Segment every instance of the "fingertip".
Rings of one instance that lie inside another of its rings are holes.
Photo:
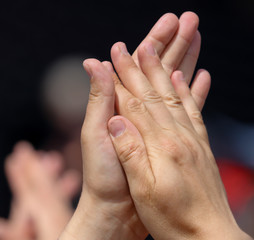
[[[145,60],[152,59],[149,57],[153,57],[154,57],[158,55],[156,50],[152,42],[150,41],[144,41],[138,48],[137,54],[138,54],[139,63],[140,63],[142,69],[142,65],[144,61]],[[148,56],[148,58],[148,59],[147,58]]]
[[[142,138],[138,130],[134,124],[126,118],[122,116],[118,115],[114,116],[108,121],[108,129],[112,137],[118,137],[128,132],[128,134],[130,134],[137,137],[142,140]],[[115,135],[115,136],[113,135],[114,133]]]
[[[94,68],[101,63],[99,60],[92,58],[88,59],[85,59],[83,62],[83,66],[85,70],[91,79],[93,77],[94,73]]]
[[[196,76],[198,76],[195,78],[199,78],[201,79],[207,83],[210,83],[211,85],[211,74],[205,69],[199,69],[197,72]]]
[[[178,70],[176,71],[174,71],[171,76],[171,81],[176,93],[180,96],[178,97],[182,97],[182,89],[187,89],[186,88],[186,84],[187,85],[185,78],[185,77],[182,71]],[[183,87],[184,84],[184,88]]]
[[[114,73],[114,70],[112,65],[111,62],[107,61],[103,61],[102,64],[106,67],[109,72]]]
[[[196,31],[194,35],[191,43],[189,48],[187,52],[187,56],[190,55],[188,56],[192,56],[196,59],[194,60],[197,60],[200,52],[201,42],[201,36],[199,32],[200,31]]]
[[[184,80],[184,75],[182,71],[178,70],[177,70],[173,72],[171,76],[171,79],[172,83],[182,81]]]
[[[108,123],[108,128],[110,135],[114,138],[116,138],[122,135],[124,132],[126,128],[126,126],[125,122],[121,116],[115,116],[111,118]]]
[[[33,150],[33,146],[28,142],[24,140],[21,141],[17,142],[19,143],[16,143],[13,149],[14,152],[26,151],[27,150]]]
[[[181,16],[180,15],[179,21],[181,20],[182,22],[182,20],[190,22],[192,22],[197,28],[199,24],[199,17],[195,12],[189,11],[184,12]]]
[[[199,24],[199,19],[197,15],[195,13],[191,12],[184,12],[179,19],[179,25],[180,23],[179,29],[179,33],[187,42],[191,43],[198,28]]]
[[[53,177],[55,177],[59,176],[62,171],[64,167],[64,163],[61,154],[55,151],[51,151],[42,155],[41,160],[41,162],[46,171]]]
[[[128,52],[126,44],[123,42],[118,42],[114,44],[111,49],[111,56],[114,63],[115,58],[121,54],[125,56],[130,56],[129,52]]]
[[[115,43],[114,43],[111,48],[111,54],[114,53],[118,52],[121,46],[124,46],[122,45],[126,46],[124,42],[119,41]]]
[[[199,69],[197,72],[197,73],[191,86],[191,92],[196,103],[200,111],[201,111],[204,105],[210,89],[211,85],[211,76],[209,72],[207,70],[203,69]]]
[[[168,13],[170,12],[163,14],[157,22],[158,24],[165,23],[170,23],[170,24],[178,26],[179,20],[178,22],[178,17],[173,13]]]

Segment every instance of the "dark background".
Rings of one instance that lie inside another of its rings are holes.
[[[222,112],[242,122],[254,123],[253,105],[254,101],[253,89],[254,50],[253,46],[254,40],[254,4],[253,0],[229,1],[206,1],[202,0],[174,1],[151,0],[141,1],[74,1],[20,0],[2,2],[0,8],[0,66],[1,72],[0,85],[0,157],[1,161],[0,186],[0,216],[7,216],[9,207],[10,195],[3,171],[3,164],[5,156],[10,152],[15,142],[21,139],[30,140],[37,148],[49,133],[50,129],[41,111],[39,103],[39,88],[44,71],[53,61],[63,56],[77,54],[82,56],[88,53],[102,60],[110,60],[110,47],[117,41],[124,41],[127,45],[130,52],[134,50],[160,16],[167,12],[172,12],[179,16],[185,11],[190,10],[196,12],[200,18],[200,29],[202,36],[202,45],[201,54],[198,66],[209,70],[212,76],[212,88],[204,112],[205,116],[217,112]]]

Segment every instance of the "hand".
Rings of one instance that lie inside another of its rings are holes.
[[[227,199],[212,152],[209,145],[207,133],[198,107],[190,91],[181,71],[176,71],[170,78],[154,48],[152,42],[145,42],[138,50],[138,58],[141,71],[128,53],[124,43],[117,43],[112,48],[111,55],[114,66],[123,84],[116,82],[117,105],[120,116],[112,117],[108,124],[114,146],[126,175],[131,193],[138,215],[146,228],[155,239],[249,239],[246,235],[240,230],[235,221],[228,204]]]
[[[78,208],[69,224],[62,235],[61,240],[70,238],[77,239],[91,238],[106,239],[144,239],[147,234],[147,231],[139,219],[130,196],[125,176],[120,165],[109,135],[107,128],[107,122],[114,114],[114,85],[112,81],[112,73],[107,70],[112,66],[107,62],[101,63],[93,58],[84,62],[85,68],[91,77],[91,86],[90,99],[87,108],[86,116],[82,130],[81,142],[83,155],[83,171],[84,175],[83,184],[83,189]],[[179,19],[180,25],[178,30],[178,19],[172,14],[167,14],[160,19],[143,42],[152,41],[155,47],[160,53],[163,60],[168,70],[168,75],[172,71],[178,68],[184,69],[186,80],[190,81],[195,66],[199,51],[200,43],[200,38],[197,32],[198,19],[196,15],[192,13],[186,13]],[[209,87],[210,81],[210,77],[208,73],[204,71],[198,75],[194,89],[202,99],[200,103],[201,109],[205,100]],[[200,81],[204,80],[206,88],[198,88]],[[135,51],[133,59],[137,61],[137,55]],[[185,28],[187,23],[189,23],[189,28]]]
[[[56,239],[72,215],[71,201],[72,197],[76,194],[80,185],[80,178],[76,171],[72,170],[67,170],[62,174],[63,161],[59,153],[53,152],[38,152],[33,149],[31,145],[25,142],[20,142],[15,147],[13,152],[6,160],[6,173],[13,194],[13,198],[10,217],[9,220],[1,220],[0,227],[0,238],[7,240],[14,240],[19,239],[23,240],[36,239],[45,240]]]

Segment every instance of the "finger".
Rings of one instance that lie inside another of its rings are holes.
[[[115,85],[116,97],[115,102],[116,112],[120,115],[126,116],[129,119],[134,122],[135,122],[136,125],[143,133],[145,136],[149,131],[146,130],[153,128],[156,128],[156,124],[146,109],[146,108],[142,102],[138,99],[133,96],[122,84],[114,70],[112,64],[109,62],[103,62],[103,63],[111,73]],[[146,121],[142,121],[141,119],[146,119]]]
[[[110,73],[114,73],[114,70],[112,65],[111,62],[107,61],[103,61],[102,63],[107,69]]]
[[[129,185],[132,196],[136,196],[142,186],[146,186],[149,185],[149,182],[154,182],[153,173],[147,155],[145,145],[139,132],[135,126],[129,121],[125,118],[120,116],[114,116],[108,123],[108,127],[111,138],[115,149],[126,175]]]
[[[178,68],[181,72],[183,72],[185,79],[188,84],[190,84],[195,69],[199,54],[200,50],[201,42],[201,37],[199,32],[197,31],[192,41],[190,46]]]
[[[13,234],[13,230],[10,225],[6,220],[2,219],[0,219],[0,239],[3,240],[13,240],[15,239],[15,235]]]
[[[197,73],[195,77],[191,86],[191,93],[200,111],[202,110],[209,92],[211,84],[211,77],[208,71],[204,70],[205,69],[200,69]]]
[[[190,45],[193,39],[198,27],[199,21],[198,17],[195,13],[191,12],[186,12],[180,17],[179,22],[179,27],[177,32],[173,39],[161,55],[162,63],[169,76],[173,73],[173,71],[177,69]]]
[[[40,162],[49,176],[50,177],[53,179],[57,179],[61,173],[64,167],[64,161],[60,153],[59,153],[55,151],[51,151],[49,152],[45,152],[41,154],[40,158]]]
[[[156,131],[159,127],[150,114],[142,101],[135,97],[117,80],[115,80],[116,99],[116,105],[117,113],[123,116],[125,116],[129,120],[134,123],[134,124],[140,132],[142,136],[146,139],[146,136],[149,136],[151,133],[151,129],[152,129],[156,132],[158,131]],[[115,75],[115,79],[117,78],[116,73]]]
[[[164,69],[158,56],[152,44],[148,42],[146,42],[139,48],[138,52],[138,56],[141,68],[143,72],[146,76],[155,90],[162,98],[165,105],[169,111],[173,116],[175,120],[183,124],[183,125],[192,127],[191,123],[179,97],[176,93],[173,86],[172,86],[170,78]],[[157,112],[159,115],[161,114]]]
[[[149,82],[146,77],[140,69],[135,63],[132,58],[128,53],[126,47],[124,43],[116,43],[112,48],[111,54],[112,56],[112,60],[114,64],[116,70],[121,80],[128,91],[143,102],[148,111],[158,124],[164,127],[168,127],[169,121],[172,117],[170,113],[165,106],[161,98],[157,92],[153,88]]]
[[[16,152],[23,152],[25,150],[33,150],[33,147],[29,142],[25,141],[21,141],[19,142],[14,146],[13,151]]]
[[[108,121],[114,114],[114,110],[115,90],[114,83],[112,78],[112,74],[107,68],[108,63],[102,63],[94,59],[89,61],[90,62],[85,61],[85,68],[88,63],[92,71],[91,88],[90,98],[88,103],[86,116],[82,130],[81,142],[83,159],[83,176],[85,176],[83,180],[83,190],[87,191],[89,188],[94,195],[106,194],[103,196],[118,197],[119,193],[117,190],[117,196],[113,196],[117,188],[115,179],[118,179],[119,186],[126,181],[120,163],[119,163],[108,132],[107,125]],[[103,183],[103,186],[111,186],[108,188],[101,189],[102,185],[97,183]],[[121,189],[123,192],[128,190],[127,186]],[[114,184],[115,188],[111,188]]]
[[[18,154],[16,153],[11,155],[5,160],[5,171],[8,181],[9,184],[12,191],[13,196],[17,197],[18,198],[25,194],[27,191],[26,181],[25,180],[23,176],[24,174],[23,170],[22,161],[20,161],[21,155],[21,153]]]
[[[202,119],[202,116],[192,96],[189,88],[184,78],[183,73],[179,71],[175,71],[172,75],[172,82],[177,93],[181,99],[184,107],[191,121],[193,126],[196,131],[203,139],[208,140],[208,137],[206,129]]]
[[[0,240],[15,240],[19,239],[24,240],[30,240],[34,239],[34,233],[31,228],[31,226],[29,227],[25,222],[24,226],[16,225],[19,224],[23,224],[22,222],[16,223],[14,221],[14,223],[7,221],[4,219],[0,219]]]
[[[83,127],[82,134],[86,134],[90,136],[94,136],[95,138],[96,133],[101,134],[101,130],[107,134],[107,123],[110,118],[114,115],[114,98],[115,94],[114,89],[114,84],[110,73],[107,69],[102,63],[95,59],[89,59],[84,61],[84,67],[90,76],[91,87],[90,89],[89,102],[87,106],[87,111],[86,116]],[[96,129],[94,129],[96,125]]]
[[[170,13],[166,13],[161,17],[153,27],[141,44],[142,46],[142,43],[148,40],[148,41],[152,42],[159,56],[164,50],[173,37],[176,32],[178,28],[178,19],[174,14]],[[133,54],[132,56],[136,64],[139,66],[139,64],[137,54],[137,48]]]
[[[78,191],[79,193],[81,189],[82,178],[80,172],[79,172],[75,170],[67,170],[59,180],[58,183],[60,190],[64,198],[70,200],[77,195]]]

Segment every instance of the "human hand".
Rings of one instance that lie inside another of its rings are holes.
[[[190,85],[199,55],[201,43],[201,37],[199,31],[197,30],[199,23],[198,16],[192,12],[186,12],[181,15],[178,22],[176,16],[168,13],[162,16],[132,55],[134,62],[140,67],[138,56],[138,48],[147,42],[153,43],[152,44],[160,59],[164,69],[167,73],[169,77],[172,75],[174,71],[178,70],[182,72],[184,76],[184,80]],[[190,88],[191,89],[191,93],[200,111],[202,110],[210,88],[211,77],[207,71],[203,69],[199,69]]]
[[[240,230],[235,221],[228,204],[227,199],[213,155],[210,148],[207,133],[199,109],[183,76],[182,72],[176,70],[170,78],[154,48],[151,42],[146,42],[138,49],[138,57],[141,71],[128,53],[124,43],[117,43],[112,48],[111,55],[114,66],[123,84],[116,81],[117,106],[120,116],[112,117],[108,124],[114,146],[127,178],[132,198],[139,216],[146,228],[155,239],[251,239]]]
[[[78,190],[80,185],[80,178],[76,171],[68,170],[62,171],[63,161],[60,154],[56,152],[49,152],[35,151],[30,144],[23,142],[19,142],[15,147],[12,154],[6,160],[6,170],[7,178],[13,194],[10,216],[8,220],[2,219],[0,223],[0,239],[13,240],[19,239],[24,240],[40,239],[41,240],[56,239],[72,215],[71,200]]]
[[[86,118],[82,130],[81,140],[83,156],[83,171],[84,175],[83,186],[83,190],[78,208],[61,238],[62,239],[73,237],[79,239],[99,236],[100,232],[104,239],[144,239],[147,234],[146,230],[138,217],[131,198],[129,194],[129,189],[127,183],[110,138],[107,128],[107,122],[114,114],[114,86],[110,74],[106,68],[110,66],[108,62],[101,63],[91,59],[84,62],[85,69],[91,76],[91,88],[90,99],[87,108]],[[190,81],[193,73],[198,56],[200,45],[200,38],[199,33],[197,33],[198,19],[196,15],[192,13],[186,13],[178,20],[174,14],[167,14],[161,18],[148,35],[143,42],[151,41],[158,50],[168,70],[168,74],[172,71],[178,68],[183,69],[187,80]],[[199,82],[206,83],[204,88],[197,87],[193,89],[201,95],[200,107],[201,109],[209,89],[210,77],[207,72],[203,71],[197,76],[196,86],[200,86]],[[133,56],[134,61],[138,61],[136,51]],[[86,219],[85,225],[82,219]]]

